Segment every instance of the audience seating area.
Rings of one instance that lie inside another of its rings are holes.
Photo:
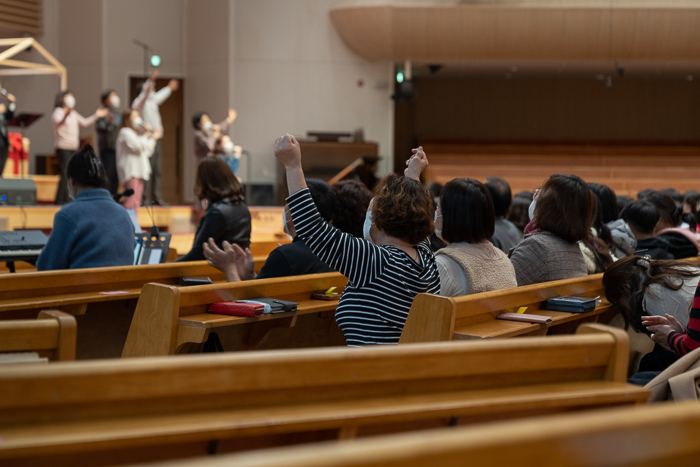
[[[263,457],[258,453],[233,454],[183,461],[158,462],[148,465],[154,467],[317,467],[331,465],[339,467],[399,467],[452,466],[467,465],[477,467],[505,466],[594,467],[615,465],[632,467],[677,465],[688,466],[696,465],[700,450],[697,433],[700,428],[700,406],[695,402],[686,402],[676,405],[664,404],[640,408],[619,408],[480,425],[476,427],[465,427],[380,437],[374,439],[283,448],[267,451]]]
[[[637,192],[648,188],[659,189],[672,187],[682,192],[697,189],[697,181],[700,177],[700,146],[672,146],[576,145],[436,144],[426,143],[422,145],[430,156],[430,164],[424,174],[426,181],[444,183],[458,177],[473,178],[484,182],[490,175],[507,179],[513,194],[525,190],[531,191],[543,184],[550,175],[557,173],[578,175],[586,181],[606,184],[618,194],[636,197]]]
[[[46,357],[53,361],[66,361],[75,359],[76,347],[76,320],[72,315],[55,310],[47,310],[39,313],[37,319],[5,320],[0,320],[0,364],[15,363],[27,363],[42,357]],[[29,353],[35,354],[35,358],[31,355],[25,355]]]
[[[581,325],[576,335],[457,343],[420,344],[370,349],[315,349],[136,359],[68,363],[40,368],[12,368],[0,373],[0,426],[0,463],[16,466],[73,465],[113,465],[205,455],[324,440],[334,440],[587,409],[644,403],[649,395],[645,389],[625,383],[627,363],[627,336],[624,331],[595,324]]]

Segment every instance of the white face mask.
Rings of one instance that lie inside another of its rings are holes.
[[[438,215],[438,211],[436,209],[435,214],[434,220],[435,228],[435,232],[436,236],[442,240],[442,229],[438,229],[437,226],[437,224],[438,218],[442,218],[442,215]]]
[[[223,150],[225,154],[229,155],[233,154],[235,150],[235,146],[233,142],[231,141],[226,141],[223,145]]]
[[[143,127],[144,126],[144,122],[142,118],[143,117],[138,116],[132,119],[132,124],[134,128],[135,129],[139,129]]]
[[[536,205],[536,198],[535,200],[534,198],[529,207],[528,213],[531,221],[534,220],[534,213]]]
[[[64,98],[64,103],[68,108],[72,109],[74,108],[76,104],[76,100],[74,96],[70,95],[69,95]]]
[[[287,211],[283,211],[283,230],[287,235],[291,235],[288,229],[287,223],[286,212]]]
[[[120,99],[118,96],[114,95],[110,97],[109,102],[111,107],[115,109],[120,107]]]
[[[373,223],[372,220],[372,213],[371,209],[368,209],[366,213],[366,217],[363,226],[363,235],[364,239],[373,244],[374,243],[371,236],[370,231]]]
[[[211,121],[207,121],[202,124],[202,128],[207,131],[211,130],[213,128],[213,124]]]

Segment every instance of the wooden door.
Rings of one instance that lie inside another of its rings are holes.
[[[183,126],[184,106],[184,81],[178,78],[181,86],[160,106],[160,110],[164,131],[162,142],[162,176],[161,187],[164,200],[171,204],[183,204],[184,198],[183,151],[184,130]],[[130,77],[130,104],[138,95],[137,85],[144,81],[144,77]],[[159,90],[167,85],[171,78],[157,78],[155,90]]]

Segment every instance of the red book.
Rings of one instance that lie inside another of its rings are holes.
[[[262,316],[264,309],[264,304],[258,304],[235,302],[222,302],[220,303],[215,303],[210,305],[209,310],[210,313],[223,314],[236,316],[249,317]]]

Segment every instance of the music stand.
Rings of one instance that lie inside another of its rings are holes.
[[[22,137],[22,144],[24,137],[24,129],[30,126],[37,120],[43,116],[43,114],[38,114],[22,113],[15,116],[6,123],[8,127],[20,127],[20,134]],[[23,180],[25,175],[23,172],[22,165],[22,161],[20,158],[20,175]],[[27,154],[28,159],[30,154]]]

